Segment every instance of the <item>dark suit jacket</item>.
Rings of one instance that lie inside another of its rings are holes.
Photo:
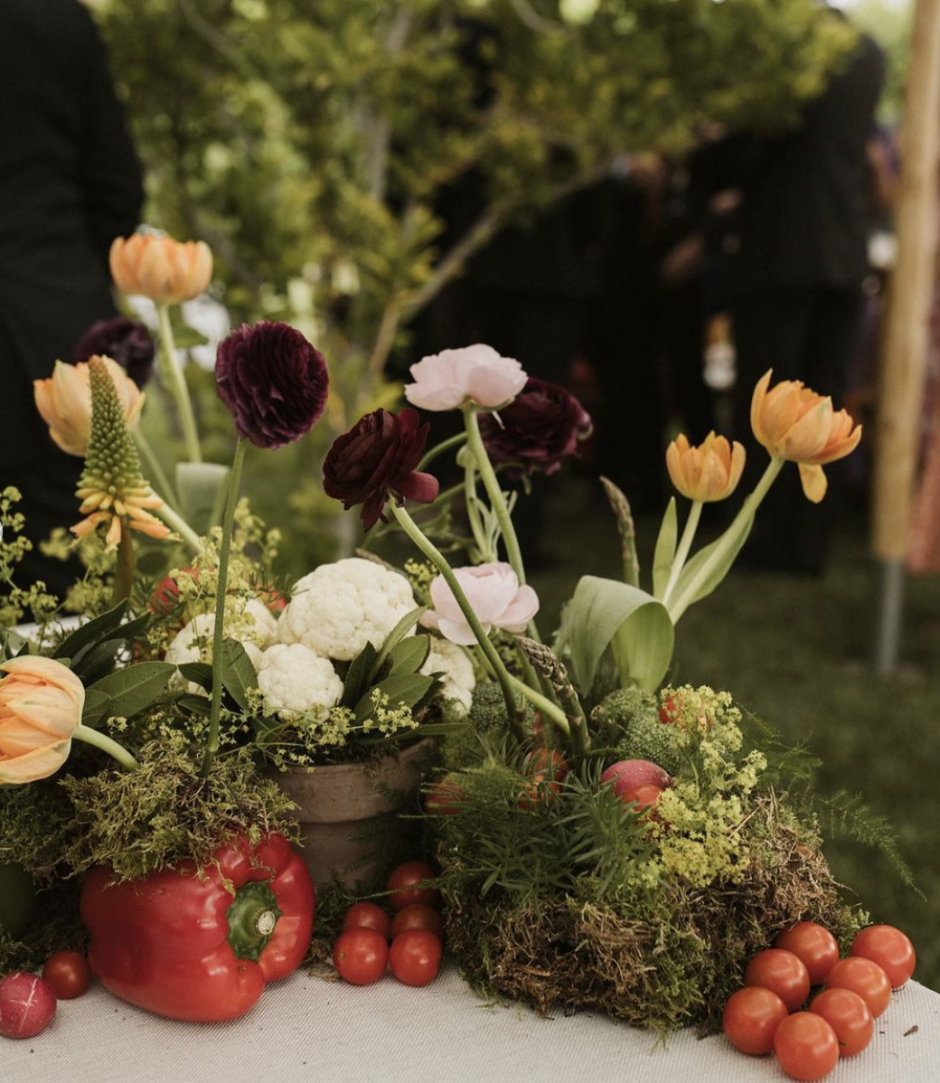
[[[743,192],[737,231],[740,242],[733,281],[740,294],[769,289],[816,287],[857,288],[867,271],[867,240],[872,218],[872,181],[866,147],[874,132],[875,112],[884,81],[884,57],[878,46],[864,35],[846,68],[832,79],[823,94],[808,107],[799,128],[777,139],[761,139],[743,133],[699,150],[690,161],[693,186],[704,193],[736,187]]]
[[[24,492],[29,537],[44,536],[52,525],[69,525],[77,515],[73,487],[82,462],[57,451],[33,404],[32,379],[50,376],[56,359],[71,360],[74,343],[93,321],[114,314],[107,258],[112,238],[132,232],[140,221],[143,193],[140,167],[126,128],[122,109],[113,92],[106,55],[91,15],[79,0],[1,0],[0,5],[0,367],[4,388],[0,401],[0,488],[13,483]]]

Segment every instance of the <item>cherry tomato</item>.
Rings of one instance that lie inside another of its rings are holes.
[[[363,985],[371,984],[379,979],[387,968],[389,957],[389,946],[384,937],[373,928],[355,927],[341,932],[334,945],[332,957],[334,966],[341,978],[352,984]]]
[[[368,902],[360,902],[352,905],[345,914],[342,929],[367,928],[374,929],[387,940],[391,939],[391,918],[381,907],[374,903]]]
[[[916,954],[912,943],[902,931],[890,925],[878,924],[866,927],[857,934],[850,949],[850,956],[858,956],[869,959],[877,964],[885,971],[892,989],[897,989],[903,986],[912,975],[916,965]]]
[[[396,913],[391,923],[391,937],[393,938],[405,931],[412,929],[424,929],[433,933],[443,940],[443,920],[440,913],[432,907],[425,904],[415,903],[404,907]]]
[[[741,988],[733,993],[726,1003],[722,1019],[724,1033],[734,1047],[745,1054],[759,1056],[770,1053],[773,1046],[773,1037],[777,1027],[788,1015],[787,1007],[777,994],[768,989],[757,986]]]
[[[790,928],[781,932],[772,943],[774,947],[790,951],[801,959],[808,971],[811,985],[822,985],[831,969],[839,959],[839,946],[835,937],[829,930],[815,922],[802,920]]]
[[[389,902],[393,909],[397,911],[410,904],[419,903],[435,906],[439,898],[439,892],[436,888],[415,886],[423,881],[434,879],[435,873],[427,864],[417,861],[402,863],[393,870],[387,880],[386,887],[390,893]]]
[[[89,990],[92,978],[90,966],[84,954],[77,951],[62,950],[51,955],[43,966],[42,977],[51,987],[57,999],[64,1000],[73,999],[81,996]]]
[[[807,1083],[821,1079],[835,1067],[839,1058],[839,1045],[837,1036],[831,1025],[821,1016],[807,1011],[800,1011],[789,1015],[778,1027],[774,1036],[773,1051],[783,1071],[792,1078]]]
[[[785,1004],[789,1012],[797,1011],[806,1000],[810,990],[810,979],[806,966],[793,952],[777,948],[770,948],[756,954],[749,963],[745,971],[744,982],[745,986],[760,986],[775,992]]]
[[[851,1057],[862,1051],[869,1043],[873,1035],[874,1021],[868,1006],[861,996],[848,988],[834,988],[824,990],[815,997],[809,1007],[809,1011],[819,1015],[828,1021],[837,1035],[841,1057]]]
[[[885,1011],[890,1000],[891,985],[883,969],[871,960],[858,956],[850,956],[841,960],[830,972],[826,982],[826,988],[848,988],[859,994],[866,1001],[873,1018],[877,1018]]]
[[[392,942],[389,952],[389,963],[393,974],[398,980],[407,985],[419,987],[429,984],[438,975],[442,956],[442,945],[440,939],[431,931],[420,929],[411,929],[400,933]]]

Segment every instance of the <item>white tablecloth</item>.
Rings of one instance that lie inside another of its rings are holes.
[[[44,1033],[31,1040],[0,1041],[0,1082],[7,1083],[265,1083],[521,1083],[619,1083],[634,1079],[651,1083],[781,1083],[787,1078],[771,1058],[749,1058],[733,1050],[721,1035],[698,1041],[690,1031],[671,1035],[664,1049],[652,1035],[592,1014],[546,1020],[525,1008],[485,1005],[449,968],[431,986],[412,990],[387,975],[373,986],[359,988],[302,973],[269,987],[251,1013],[233,1023],[196,1025],[163,1020],[122,1003],[97,986],[80,1000],[61,1002],[55,1021]],[[940,1079],[940,996],[911,981],[876,1022],[874,1041],[862,1054],[841,1063],[827,1079],[832,1083],[938,1083]]]

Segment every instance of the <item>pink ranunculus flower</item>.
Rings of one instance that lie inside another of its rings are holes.
[[[487,633],[494,628],[521,633],[538,610],[539,602],[535,591],[528,585],[520,585],[516,574],[507,562],[492,562],[484,564],[454,569],[454,574],[482,627]],[[425,612],[420,621],[424,626],[437,629],[447,639],[457,644],[470,645],[476,643],[476,638],[450,587],[441,575],[431,582],[429,592],[433,608]]]
[[[424,358],[409,369],[415,382],[404,387],[405,396],[412,405],[432,411],[440,411],[461,407],[469,402],[488,409],[495,409],[512,400],[525,386],[528,378],[520,363],[515,359],[503,357],[489,345],[477,344],[471,346],[447,350]]]

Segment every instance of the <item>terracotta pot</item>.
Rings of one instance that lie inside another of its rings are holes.
[[[315,885],[319,889],[338,880],[350,888],[371,885],[399,860],[415,858],[420,834],[420,821],[400,816],[398,812],[413,813],[417,811],[417,794],[422,775],[432,763],[436,743],[428,737],[394,754],[366,764],[352,763],[272,772],[272,776],[298,806],[295,815],[300,824],[303,855]]]

